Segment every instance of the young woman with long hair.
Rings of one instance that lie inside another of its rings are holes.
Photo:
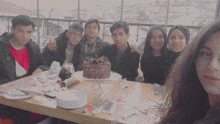
[[[165,115],[162,119],[160,123],[163,124],[203,124],[216,124],[220,123],[220,20],[217,20],[202,28],[190,44],[188,44],[177,59],[166,81],[168,83],[167,98],[168,101],[171,100],[170,103],[169,108]]]
[[[167,44],[167,35],[164,28],[162,26],[156,25],[150,28],[147,34],[147,35],[145,43],[144,52],[141,58],[141,69],[143,73],[145,83],[156,83],[162,85],[164,84],[166,78],[167,70],[166,62],[167,58],[166,48]]]

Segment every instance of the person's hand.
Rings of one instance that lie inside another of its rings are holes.
[[[56,51],[57,49],[57,47],[55,38],[54,36],[51,40],[50,38],[50,42],[48,44],[48,49],[52,51]]]
[[[130,52],[133,53],[138,51],[136,45],[135,44],[131,44],[130,47],[131,48]]]
[[[31,74],[33,75],[37,75],[43,72],[43,70],[39,68],[38,68]]]
[[[139,75],[135,78],[135,82],[144,82],[144,78],[143,75]]]

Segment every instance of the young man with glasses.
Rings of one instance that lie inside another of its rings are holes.
[[[52,50],[48,47],[50,47],[50,43],[45,47],[42,54],[44,61],[44,65],[48,68],[50,67],[52,62],[55,61],[59,62],[61,66],[66,63],[72,63],[72,60],[74,60],[74,49],[76,44],[81,40],[83,31],[83,27],[78,23],[74,23],[69,26],[69,29],[60,34],[56,39],[55,37],[55,45],[56,47]],[[52,41],[51,43],[53,43]]]

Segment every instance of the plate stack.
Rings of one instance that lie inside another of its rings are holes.
[[[57,106],[58,106],[62,108],[69,109],[74,109],[82,107],[86,105],[87,103],[87,92],[80,90],[65,90],[67,91],[62,91],[57,93],[56,97],[57,99],[56,98]]]

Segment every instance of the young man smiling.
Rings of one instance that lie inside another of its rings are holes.
[[[127,40],[128,40],[130,36],[129,29],[129,25],[124,21],[118,21],[111,26],[110,30],[112,35],[111,36],[113,39],[115,43],[116,44],[113,44],[104,48],[103,50],[104,50],[103,54],[110,60],[111,64],[111,70],[114,72],[116,72],[122,75],[122,78],[126,78],[127,80],[134,81],[135,79],[138,75],[138,71],[137,71],[139,67],[140,55],[138,52],[130,52],[131,49]]]
[[[74,66],[76,71],[81,71],[83,68],[83,61],[84,61],[86,57],[100,57],[101,51],[102,53],[103,48],[109,45],[111,45],[107,42],[103,42],[103,40],[99,37],[98,36],[100,33],[100,27],[99,23],[97,19],[91,19],[93,20],[89,20],[86,22],[84,31],[85,35],[84,35],[79,43],[75,46],[74,53],[76,58],[74,62]]]

